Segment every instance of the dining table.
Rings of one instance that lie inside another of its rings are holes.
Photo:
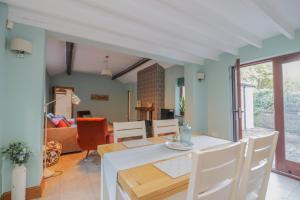
[[[169,140],[165,137],[155,137],[144,139],[148,141],[145,146],[129,147],[124,142],[100,145],[98,147],[97,151],[101,158],[101,177],[100,200],[150,200],[173,199],[182,199],[182,197],[177,197],[185,194],[188,188],[190,172],[174,178],[164,171],[157,167],[157,163],[158,163],[185,156],[191,159],[191,151],[200,151],[218,147],[232,143],[232,141],[222,139],[206,135],[200,135],[198,136],[193,136],[191,140],[193,147],[189,150],[184,151],[171,149],[167,147],[165,143]]]

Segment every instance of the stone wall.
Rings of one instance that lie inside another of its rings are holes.
[[[138,81],[137,82],[137,99],[141,101],[142,105],[142,106],[146,106],[147,103],[153,103],[154,105],[153,119],[160,119],[160,110],[164,107],[165,79],[165,71],[163,67],[156,63],[156,64],[153,65],[138,72],[137,77]],[[140,120],[144,120],[147,119],[146,113],[141,113],[140,118]]]
[[[296,133],[300,133],[300,114],[299,116],[298,112],[285,112],[285,131],[287,132]],[[255,126],[258,127],[270,129],[274,129],[275,125],[274,124],[274,113],[270,113],[264,112],[266,113],[260,113],[259,115],[255,116]]]

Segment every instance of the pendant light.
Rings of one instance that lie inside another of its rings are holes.
[[[104,60],[105,64],[105,68],[103,70],[102,68],[101,75],[106,76],[110,76],[111,78],[112,74],[112,73],[110,69],[109,70],[108,62],[109,56],[105,56],[105,62]]]

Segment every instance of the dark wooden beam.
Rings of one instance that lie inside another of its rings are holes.
[[[70,42],[66,42],[66,64],[67,68],[66,70],[68,75],[71,75],[72,71],[72,65],[73,55],[74,43]]]
[[[143,64],[151,60],[152,59],[144,58],[142,59],[130,66],[124,70],[112,76],[112,80],[116,79],[133,70],[137,68]]]

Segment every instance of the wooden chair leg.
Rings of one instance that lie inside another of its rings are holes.
[[[87,153],[85,159],[87,159],[89,154],[90,150],[87,150]]]

